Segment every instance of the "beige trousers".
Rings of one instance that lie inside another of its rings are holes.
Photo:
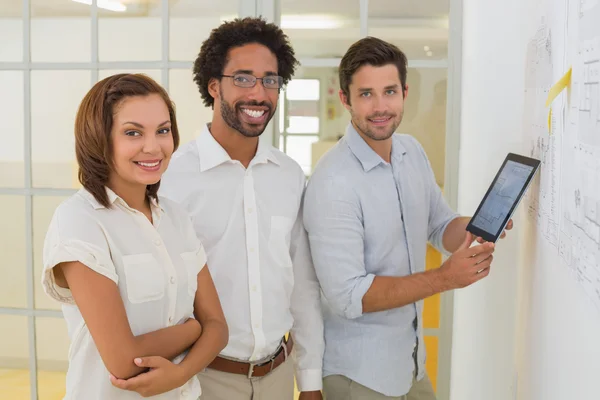
[[[286,361],[270,373],[262,377],[249,379],[244,375],[228,373],[210,369],[209,368],[197,375],[201,385],[202,394],[199,400],[293,400],[294,394],[294,370],[292,357],[289,357]]]
[[[324,380],[324,394],[325,400],[437,400],[431,383],[427,375],[420,381],[413,380],[413,384],[410,390],[406,395],[400,396],[386,396],[382,394],[357,383],[342,375],[335,375],[327,376]]]

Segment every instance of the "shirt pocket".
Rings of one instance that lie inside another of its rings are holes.
[[[131,303],[136,304],[158,300],[164,297],[165,293],[165,277],[162,268],[151,253],[123,256],[123,263],[126,281],[127,297]]]
[[[271,216],[271,227],[269,239],[269,249],[276,263],[281,267],[290,268],[292,267],[292,261],[290,257],[290,247],[291,233],[294,221],[294,220],[288,217],[280,216]]]
[[[203,265],[200,265],[200,261],[198,256],[196,252],[185,252],[180,254],[183,261],[186,269],[188,282],[187,286],[188,294],[194,299],[196,294],[197,288],[197,276]]]

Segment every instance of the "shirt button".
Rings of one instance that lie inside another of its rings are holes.
[[[255,292],[257,291],[257,289],[256,285],[252,285],[252,291]]]
[[[247,209],[248,213],[252,213],[253,211],[253,209],[251,208],[249,208]]]
[[[255,252],[254,251],[254,248],[250,248],[249,251],[251,253]]]
[[[181,394],[183,395],[181,396],[185,396],[184,397],[188,395],[188,391],[184,389],[185,390],[182,390]]]
[[[174,284],[175,282],[175,277],[172,276],[170,279],[171,284]]]
[[[157,240],[154,241],[154,243],[156,246],[160,246],[161,245],[161,241],[157,239]]]
[[[257,329],[259,329],[259,324],[257,323],[253,326]]]
[[[169,317],[168,321],[170,322],[168,323],[171,323],[173,319],[173,317]]]

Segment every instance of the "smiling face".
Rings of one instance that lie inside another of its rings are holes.
[[[215,114],[220,115],[226,125],[235,130],[246,137],[256,137],[261,135],[275,113],[279,95],[279,89],[265,88],[262,81],[258,79],[254,87],[239,87],[235,83],[241,84],[245,82],[236,82],[230,77],[222,77],[220,81],[213,80],[209,86],[209,90],[215,101]],[[223,75],[232,76],[239,74],[245,74],[260,78],[271,76],[277,76],[277,60],[274,54],[266,47],[259,44],[253,43],[231,49],[228,55],[228,61],[224,68]]]
[[[387,140],[391,137],[401,123],[404,110],[404,102],[407,95],[407,88],[403,91],[397,67],[393,63],[381,66],[364,65],[353,74],[349,89],[349,99],[340,89],[340,97],[344,105],[350,112],[353,123],[360,133],[370,139],[377,141]]]
[[[112,132],[111,133],[113,160],[113,168],[110,172],[109,185],[113,190],[117,188],[138,186],[143,187],[157,183],[166,169],[174,149],[174,141],[171,129],[171,122],[168,108],[161,96],[157,94],[152,94],[145,96],[139,96],[127,97],[116,106],[114,111]]]

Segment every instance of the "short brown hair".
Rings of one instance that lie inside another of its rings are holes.
[[[176,121],[175,108],[168,94],[160,85],[150,78],[142,74],[117,74],[104,79],[96,83],[85,96],[79,107],[75,122],[75,144],[76,156],[79,168],[78,175],[79,180],[83,187],[89,191],[100,204],[107,208],[110,206],[105,187],[108,182],[110,170],[114,168],[111,133],[113,125],[113,118],[117,108],[125,98],[136,96],[145,96],[158,93],[165,102],[168,108],[171,121],[171,129],[175,151],[179,144],[179,134]],[[147,196],[156,200],[160,182],[147,186]]]
[[[406,87],[407,71],[407,57],[399,48],[392,44],[374,37],[365,37],[352,45],[342,58],[339,69],[339,74],[340,88],[347,98],[348,104],[350,104],[350,96],[349,87],[352,81],[353,76],[357,70],[366,65],[378,67],[391,64],[397,67],[402,87],[402,95]]]
[[[263,18],[246,17],[241,19],[237,18],[231,21],[225,22],[213,30],[208,38],[203,43],[193,68],[193,79],[198,87],[205,106],[210,107],[214,106],[214,100],[208,91],[208,85],[212,78],[220,81],[231,49],[253,43],[257,43],[265,46],[276,56],[278,65],[278,75],[282,77],[284,85],[292,78],[296,67],[299,63],[291,46],[289,40],[280,27],[273,23],[266,22]]]

